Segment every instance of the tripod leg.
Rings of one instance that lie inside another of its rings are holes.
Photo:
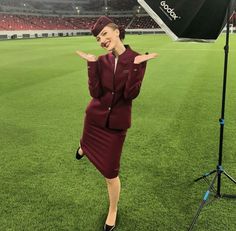
[[[210,191],[212,188],[218,175],[218,172],[214,177],[208,189],[205,194],[203,199],[195,215],[189,228],[188,231],[191,231],[193,228],[202,209],[204,206],[209,196],[210,192]]]
[[[208,178],[204,178],[204,179],[209,186],[211,183],[209,179]],[[211,190],[212,191],[216,193],[217,193],[216,189],[215,189],[214,185],[212,185]]]
[[[234,178],[233,180],[233,176],[232,178],[229,174],[226,173],[228,172],[223,171],[224,175],[230,179],[230,180],[236,184],[236,180]]]
[[[204,178],[209,176],[217,171],[218,170],[214,170],[209,173],[207,173],[200,177],[194,180],[194,182],[196,182],[202,179],[204,179]]]
[[[222,194],[222,197],[227,198],[236,199],[236,195],[224,194]],[[229,179],[234,183],[236,184],[236,183],[235,179],[234,179],[224,171],[222,173]]]
[[[207,191],[202,202],[201,202],[200,206],[197,211],[195,215],[189,228],[188,231],[191,231],[192,230],[194,226],[201,211],[203,207],[206,202],[205,197],[207,196],[208,198],[209,192],[210,191]]]

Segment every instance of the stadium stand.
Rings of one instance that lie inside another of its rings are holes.
[[[137,6],[137,0],[121,0],[123,1],[117,0],[109,0],[108,2],[108,6],[109,6],[114,10],[131,10],[136,4]]]
[[[89,17],[60,17],[40,16],[24,15],[20,15],[0,14],[0,30],[59,30],[65,30],[90,29],[96,20],[95,16],[91,18]],[[158,28],[157,24],[148,16],[142,17],[111,17],[114,21],[116,23],[126,28],[132,29],[143,28]]]
[[[146,28],[150,28],[155,29],[153,28],[158,28],[158,26],[156,22],[151,18],[148,16],[144,16],[142,17],[135,17],[130,26],[129,27],[129,28],[136,29]]]

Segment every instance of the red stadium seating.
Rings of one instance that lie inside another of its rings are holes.
[[[40,16],[20,15],[0,14],[0,30],[71,30],[86,29],[90,29],[92,25],[93,25],[97,18],[85,17],[58,17]],[[158,26],[150,17],[147,16],[143,17],[137,17],[133,19],[132,17],[113,17],[114,22],[126,28],[134,29],[141,28],[158,28]]]
[[[148,28],[149,29],[159,28],[158,24],[150,17],[149,16],[145,16],[143,17],[138,17],[134,18],[134,19],[131,24],[129,28],[136,29]]]
[[[45,16],[19,15],[1,14],[0,12],[0,30],[73,30],[86,29],[90,29],[92,25],[93,25],[97,18],[93,17],[53,17]],[[140,17],[111,17],[115,23],[124,27],[124,28],[135,29],[147,28],[149,29],[160,28],[157,24],[153,19],[148,16],[144,16]],[[232,23],[235,25],[236,21],[236,14],[234,14],[231,19]]]

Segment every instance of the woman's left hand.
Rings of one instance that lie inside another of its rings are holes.
[[[92,54],[88,54],[84,52],[77,50],[76,53],[78,55],[82,58],[90,62],[96,62],[97,61],[97,57],[96,56]]]
[[[148,60],[156,58],[158,55],[157,53],[153,53],[149,54],[141,55],[136,56],[134,60],[134,64],[139,64],[145,61],[149,61]]]

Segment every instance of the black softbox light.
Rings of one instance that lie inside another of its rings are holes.
[[[140,4],[157,23],[172,39],[179,41],[193,40],[196,41],[208,41],[210,42],[216,40],[219,35],[224,27],[226,23],[227,19],[227,9],[231,3],[230,9],[231,9],[230,15],[232,14],[235,8],[236,0],[167,0],[137,0]]]

